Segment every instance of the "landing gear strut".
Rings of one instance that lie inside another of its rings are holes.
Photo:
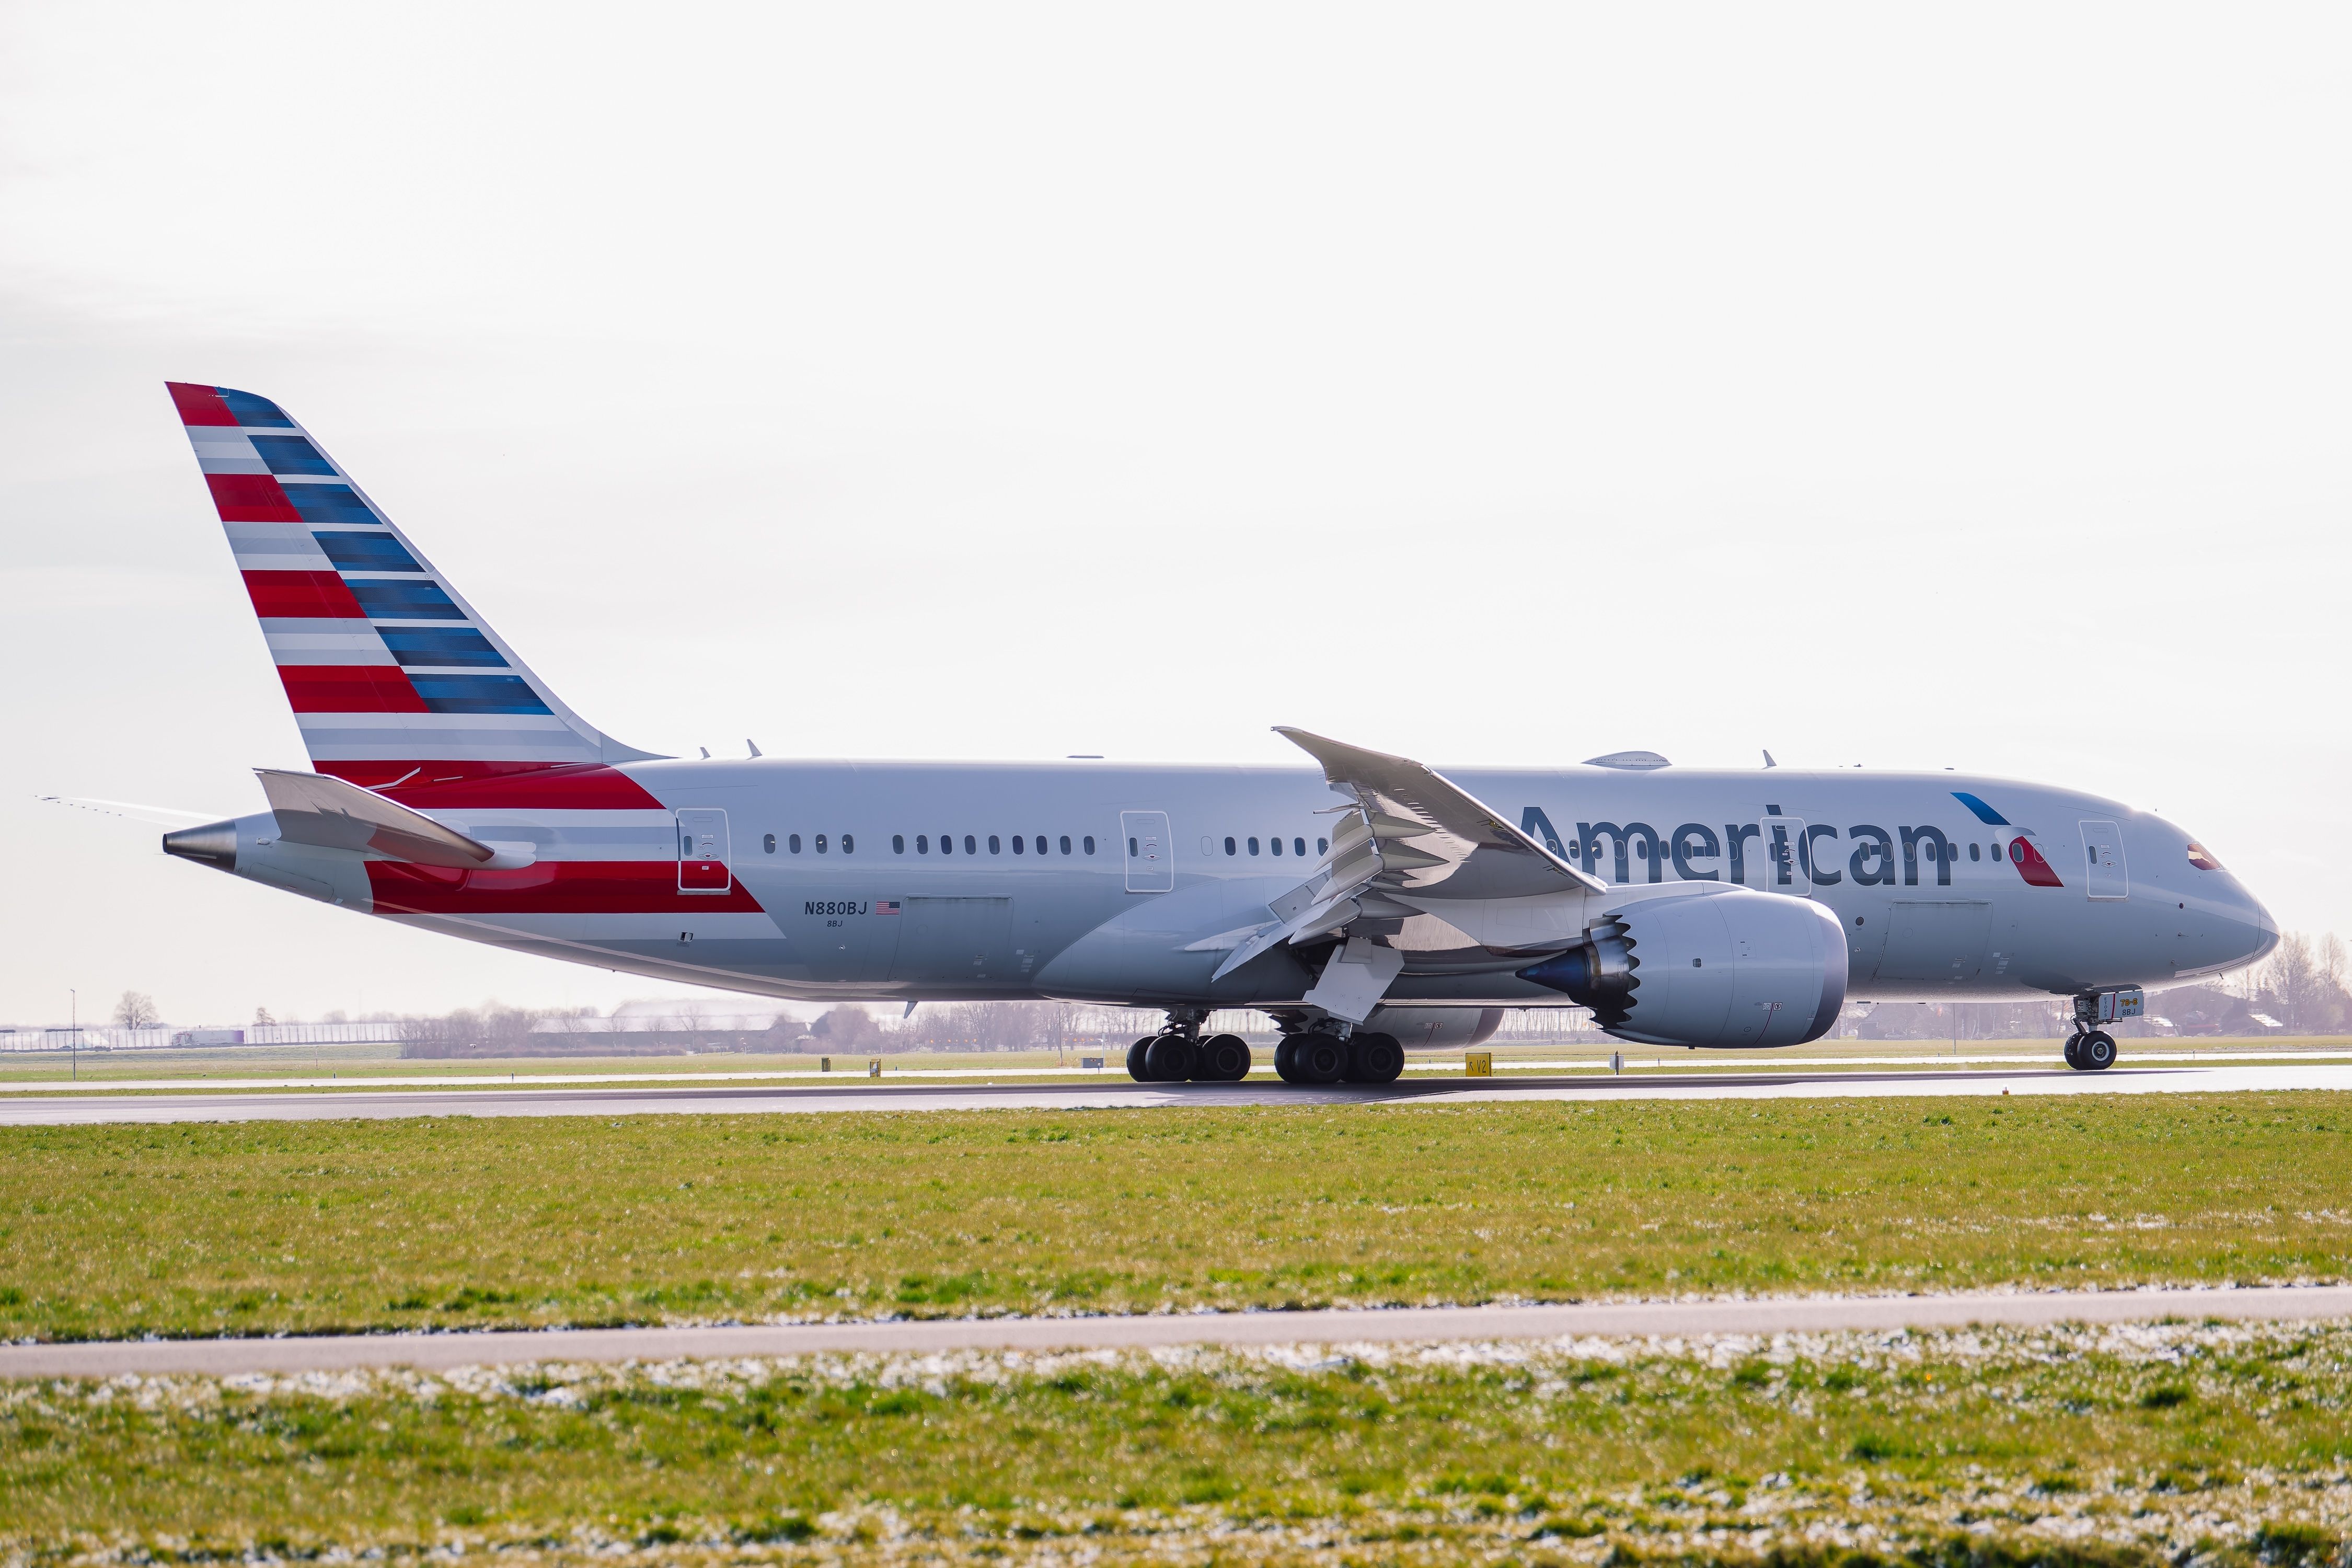
[[[2077,1071],[2102,1071],[2114,1065],[2118,1055],[2116,1038],[2095,1025],[2113,1018],[2140,1016],[2144,1002],[2139,989],[2135,987],[2117,992],[2080,994],[2074,997],[2074,1034],[2066,1042],[2063,1055],[2068,1066]]]
[[[1208,1013],[1204,1008],[1171,1008],[1168,1021],[1158,1034],[1137,1040],[1128,1052],[1127,1066],[1131,1078],[1139,1082],[1237,1082],[1247,1077],[1253,1061],[1247,1043],[1235,1035],[1223,1034],[1202,1037],[1200,1031]]]

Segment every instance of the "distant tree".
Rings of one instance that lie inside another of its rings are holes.
[[[861,1007],[841,1006],[830,1010],[819,1017],[808,1031],[816,1038],[836,1047],[846,1049],[859,1048],[878,1039],[880,1029],[873,1016]]]
[[[141,992],[127,990],[122,994],[114,1012],[114,1022],[121,1026],[133,1028],[152,1026],[161,1021],[161,1015],[152,996]]]
[[[274,1024],[276,1021],[266,1006],[257,1006],[253,1021],[256,1026],[266,1026]]]
[[[2331,1033],[2342,1027],[2352,1005],[2344,986],[2347,960],[2343,942],[2332,933],[2316,938],[2299,932],[2286,932],[2259,974],[2260,988],[2273,998],[2290,1031],[2300,1034]]]

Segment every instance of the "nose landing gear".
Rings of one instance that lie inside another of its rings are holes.
[[[2079,994],[2074,998],[2074,1032],[2065,1044],[2063,1056],[2068,1066],[2077,1071],[2102,1071],[2113,1066],[2117,1058],[2117,1045],[2113,1036],[2095,1026],[2107,1022],[2143,1016],[2146,994],[2137,986]]]
[[[2077,1071],[2103,1071],[2114,1064],[2117,1056],[2117,1046],[2113,1037],[2101,1030],[2084,1030],[2069,1037],[2064,1047],[2064,1058],[2068,1066]]]

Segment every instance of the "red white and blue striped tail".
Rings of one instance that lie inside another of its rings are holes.
[[[371,788],[417,788],[438,783],[641,759],[652,755],[612,742],[562,704],[295,421],[265,397],[224,387],[169,382],[171,395],[198,459],[315,769]]]

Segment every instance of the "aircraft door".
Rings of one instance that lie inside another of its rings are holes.
[[[1120,816],[1125,859],[1125,888],[1129,892],[1153,893],[1171,891],[1174,884],[1171,835],[1167,813],[1155,811],[1123,811]]]
[[[2123,900],[2128,897],[2127,867],[2117,825],[2112,821],[2082,820],[2079,825],[2082,832],[2085,862],[2085,886],[2087,898],[2096,900]]]
[[[1763,872],[1760,889],[1802,898],[1811,898],[1813,888],[1810,868],[1811,855],[1805,845],[1806,825],[1801,818],[1768,816],[1760,818]]]
[[[727,815],[723,809],[694,808],[677,811],[679,852],[677,889],[680,893],[723,894],[730,890],[730,850]]]

